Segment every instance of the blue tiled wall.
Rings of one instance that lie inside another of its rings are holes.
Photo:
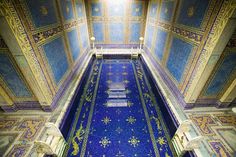
[[[139,23],[133,23],[132,22],[131,27],[130,31],[131,29],[130,42],[139,42],[139,37],[141,36],[140,31],[141,33],[141,24]]]
[[[219,67],[218,68],[212,79],[207,88],[205,94],[204,92],[204,96],[213,96],[217,95],[221,92],[223,88],[226,84],[231,75],[236,72],[236,53],[234,52],[230,52],[229,54],[224,57],[223,61]]]
[[[180,39],[174,37],[172,43],[170,50],[170,52],[169,57],[167,63],[167,67],[172,76],[179,82],[181,81],[183,73],[184,73],[186,65],[188,61],[188,60],[194,46]]]
[[[157,16],[157,8],[158,6],[156,2],[151,2],[153,3],[150,3],[149,13],[149,17],[154,18],[158,17]]]
[[[154,30],[154,27],[149,25],[145,26],[148,27],[146,29],[145,40],[145,44],[150,50],[152,47],[152,42]]]
[[[96,39],[96,41],[101,42],[105,41],[104,40],[104,36],[103,25],[102,23],[93,23],[93,29],[94,33],[93,31],[94,36]]]
[[[32,95],[28,89],[27,89],[26,85],[19,75],[12,63],[10,59],[7,54],[0,53],[0,73],[1,77],[6,84],[7,86],[11,91],[14,96],[19,97],[32,97]],[[5,52],[8,53],[10,52]]]
[[[63,41],[61,37],[60,37],[48,43],[43,46],[45,54],[46,57],[49,65],[51,69],[56,83],[58,84],[66,72],[68,68],[68,63],[65,50]]]
[[[26,0],[26,3],[29,9],[31,17],[32,17],[33,22],[36,27],[40,27],[56,23],[58,22],[57,20],[55,6],[55,2],[54,0],[46,1],[36,0],[38,1],[32,0]]]
[[[177,22],[181,24],[193,27],[200,27],[204,17],[205,13],[207,10],[208,6],[210,2],[210,0],[183,0],[181,4],[180,13]]]
[[[95,43],[100,44],[109,44],[107,45],[114,44],[120,45],[127,44],[139,44],[139,37],[144,36],[145,21],[146,17],[145,18],[148,2],[146,1],[142,1],[130,0],[125,2],[122,0],[117,1],[87,1],[87,7],[90,9],[87,16],[88,17],[89,27],[92,37],[93,36],[96,38]]]
[[[143,12],[143,10],[144,8],[142,3],[132,3],[132,7],[131,5],[132,9],[132,16],[141,16]]]
[[[211,17],[216,14],[223,1],[203,0],[182,0],[178,1],[170,0],[164,0],[160,1],[156,0],[150,0],[148,8],[147,21],[145,31],[144,46],[148,52],[150,50],[150,57],[154,57],[160,65],[176,86],[180,90],[180,94],[188,95],[188,90],[190,86],[188,84],[191,79],[193,79],[195,71],[194,72],[195,63],[198,62],[198,55],[203,52],[202,49],[207,39],[203,37],[210,32],[206,31],[207,26],[213,25],[215,21]],[[209,102],[209,99],[218,99],[232,82],[232,77],[235,77],[236,57],[235,56],[235,52],[228,56],[223,55],[219,57],[222,62],[222,56],[225,56],[224,60],[220,66],[217,64],[218,69],[214,69],[209,79],[200,94],[197,101],[204,103],[205,100]],[[235,49],[233,42],[234,38],[228,46],[227,52]],[[232,37],[235,38],[235,32]],[[153,33],[157,32],[157,34]]]
[[[160,15],[160,19],[164,21],[170,21],[173,14],[174,9],[174,5],[175,1],[163,1],[162,3]]]
[[[74,62],[78,57],[80,52],[80,50],[78,36],[77,30],[73,30],[67,33],[67,34],[69,41],[70,48]]]
[[[124,25],[121,23],[111,23],[109,27],[110,34],[110,38],[111,42],[123,42],[124,40]]]
[[[73,19],[74,17],[73,13],[72,2],[70,1],[64,0],[59,1],[61,2],[61,7],[64,19],[67,20]]]
[[[160,29],[157,29],[157,34],[155,46],[155,55],[161,60],[163,56],[165,46],[168,33]]]
[[[89,41],[88,36],[87,24],[84,24],[80,26],[80,38],[82,45],[83,48],[85,49],[89,46],[88,39]]]
[[[92,16],[102,16],[102,3],[91,3],[91,10]]]
[[[78,16],[79,17],[84,17],[85,13],[83,6],[83,3],[81,1],[77,0],[76,1],[76,8]]]
[[[124,16],[125,12],[125,3],[123,3],[120,1],[108,1],[107,6],[108,4],[108,15],[111,16]]]

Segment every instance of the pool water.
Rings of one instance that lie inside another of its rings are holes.
[[[89,76],[83,89],[83,93],[79,101],[75,103],[77,109],[74,115],[67,139],[69,146],[65,153],[66,156],[106,157],[131,157],[135,156],[144,157],[148,156],[153,157],[157,156],[170,157],[175,156],[173,148],[170,142],[170,137],[169,132],[166,126],[161,112],[157,101],[151,87],[143,68],[140,60],[121,59],[103,59],[95,60],[89,74]]]

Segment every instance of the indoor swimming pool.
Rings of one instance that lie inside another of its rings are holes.
[[[148,156],[153,157],[158,156],[169,157],[176,156],[170,141],[171,135],[164,119],[160,109],[160,103],[158,98],[156,98],[155,93],[152,88],[153,84],[151,84],[146,73],[142,63],[139,59],[95,59],[92,66],[88,71],[89,75],[85,82],[80,86],[84,89],[76,95],[80,98],[75,99],[71,112],[74,110],[73,117],[68,116],[61,129],[68,143],[68,147],[65,152],[65,156],[107,157],[131,157],[136,156],[143,157]]]

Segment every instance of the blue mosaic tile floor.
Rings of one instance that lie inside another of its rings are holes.
[[[170,144],[170,140],[154,95],[143,71],[141,64],[138,60],[124,60],[126,59],[114,60],[96,60],[86,85],[84,89],[84,93],[77,108],[76,116],[72,125],[70,137],[68,139],[69,147],[67,151],[67,156],[105,157],[131,157],[135,156],[144,157],[148,156],[153,157],[157,156],[170,157],[174,156],[173,148]]]

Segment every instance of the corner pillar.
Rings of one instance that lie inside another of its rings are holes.
[[[191,105],[191,104],[195,103],[214,68],[230,38],[234,31],[236,27],[236,1],[234,0],[227,0],[223,2],[223,3],[219,13],[216,18],[215,22],[214,22],[210,32],[209,31],[209,36],[205,43],[205,45],[200,49],[201,53],[201,54],[197,63],[195,67],[195,69],[190,79],[189,80],[189,84],[186,88],[184,94],[184,98],[187,104]]]
[[[51,106],[53,95],[48,85],[48,83],[41,68],[30,42],[25,29],[21,22],[21,21],[13,5],[11,0],[2,0],[0,3],[0,29],[2,37],[8,46],[21,71],[26,79],[29,85],[33,92],[43,109],[47,109]],[[11,45],[13,41],[16,46]],[[9,105],[13,102],[9,101]]]

